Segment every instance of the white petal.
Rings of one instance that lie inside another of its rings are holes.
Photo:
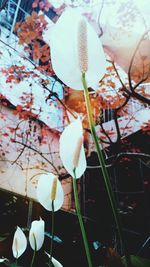
[[[19,258],[24,252],[26,250],[27,244],[27,240],[25,235],[19,226],[18,228],[17,226],[17,230],[15,232],[13,240],[12,249],[13,255],[15,258]]]
[[[59,79],[63,81],[66,85],[74,89],[79,90],[84,90],[81,80],[81,73],[79,68],[78,55],[78,29],[81,18],[83,21],[83,18],[78,11],[74,9],[68,8],[63,13],[57,22],[52,28],[50,34],[50,41],[51,55],[52,65],[55,72]],[[100,40],[90,24],[84,19],[87,24],[87,29],[88,63],[88,70],[86,74],[86,78],[88,87],[91,87],[96,90],[98,87],[99,80],[104,76],[106,69],[106,62],[105,57]],[[47,39],[46,35],[44,39]]]
[[[53,263],[55,267],[63,267],[63,265],[55,259],[52,257],[52,263]]]
[[[48,174],[44,174],[39,177],[37,188],[37,198],[41,205],[47,210],[52,211],[52,206],[51,193],[53,182],[53,180],[55,176],[53,174],[49,173]],[[57,180],[56,199],[55,197],[54,204],[54,211],[56,211],[60,209],[63,204],[64,198],[64,194],[62,186],[59,180]]]
[[[53,263],[55,267],[63,267],[63,265],[54,258],[52,256],[52,263]],[[50,254],[48,254],[45,250],[45,254],[50,258]]]
[[[61,135],[60,140],[60,157],[64,166],[67,171],[72,177],[74,176],[73,171],[74,167],[73,164],[73,160],[76,149],[77,143],[80,137],[83,135],[82,124],[79,118],[73,122],[65,128],[65,129]],[[80,178],[82,176],[86,169],[87,163],[86,165],[86,160],[85,153],[83,145],[82,145],[80,154],[79,161],[78,165],[76,169],[76,178]]]
[[[6,258],[0,258],[0,263],[4,263],[2,262],[7,261],[9,260]]]
[[[36,220],[32,222],[31,227],[29,234],[29,241],[32,249],[35,250],[35,241],[36,239],[36,249],[38,250],[42,247],[44,240],[44,233],[45,223],[41,218],[40,220]],[[34,239],[35,237],[35,240]]]

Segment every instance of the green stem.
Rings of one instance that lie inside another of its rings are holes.
[[[15,264],[16,267],[18,266],[18,257],[16,257]],[[17,254],[18,254],[18,253],[17,252]]]
[[[93,140],[95,144],[98,157],[100,163],[103,176],[106,189],[109,199],[113,214],[116,224],[118,231],[119,236],[122,243],[122,244],[124,251],[127,267],[130,267],[131,265],[130,255],[129,255],[127,246],[126,242],[122,228],[121,219],[119,215],[115,198],[114,193],[112,189],[110,181],[109,176],[107,169],[105,165],[105,161],[99,144],[98,139],[96,132],[95,127],[92,116],[91,106],[90,101],[88,89],[86,82],[85,73],[82,73],[82,81],[84,89],[86,106],[87,109],[88,119]]]
[[[34,234],[33,232],[34,244],[34,249],[35,247],[34,251],[31,263],[30,267],[32,267],[34,263],[36,255],[37,250],[37,246],[36,239]]]
[[[52,236],[51,241],[50,252],[49,263],[49,267],[51,266],[52,257],[53,247],[54,233],[54,200],[52,200],[52,225],[51,232]]]
[[[87,259],[88,263],[88,266],[90,267],[94,266],[92,264],[90,252],[88,243],[87,239],[84,225],[82,217],[80,210],[79,200],[78,196],[77,183],[76,175],[76,171],[74,168],[73,173],[74,173],[73,182],[73,187],[75,202],[76,211],[78,218],[79,222],[82,235],[84,245]]]

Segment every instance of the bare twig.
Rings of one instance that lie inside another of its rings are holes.
[[[24,147],[29,149],[37,153],[38,154],[46,161],[51,165],[57,174],[58,175],[59,175],[59,171],[58,170],[53,163],[46,158],[43,154],[43,153],[34,148],[29,145],[26,144],[19,141],[14,140],[14,143],[20,144],[20,145],[24,146]]]
[[[103,0],[101,4],[101,6],[99,12],[98,18],[97,21],[100,32],[98,37],[100,38],[103,34],[103,30],[100,24],[100,16],[101,16],[104,5],[105,0]]]
[[[150,104],[150,99],[148,99],[142,95],[138,94],[140,93],[135,92],[135,89],[141,84],[148,79],[148,78],[150,74],[150,66],[149,64],[149,68],[146,76],[141,79],[140,80],[138,83],[133,86],[132,84],[131,75],[131,71],[135,57],[139,48],[141,44],[144,39],[144,38],[148,33],[150,30],[149,30],[145,32],[142,36],[132,56],[131,61],[129,66],[128,75],[129,84],[131,92],[133,97],[135,97],[144,103],[148,104],[149,106]]]
[[[150,155],[148,154],[143,153],[129,152],[123,152],[119,153],[119,154],[108,157],[106,160],[108,163],[110,160],[114,160],[112,162],[112,166],[116,164],[118,161],[119,160],[124,157],[127,156],[125,157],[135,158],[142,159],[140,158],[150,159]]]
[[[104,128],[102,123],[101,122],[100,126],[103,132],[109,141],[109,142],[106,143],[108,144],[112,144],[115,143],[111,140],[110,136],[109,136]]]

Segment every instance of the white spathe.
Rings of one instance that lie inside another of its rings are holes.
[[[69,174],[73,177],[74,177],[74,173],[73,172],[74,168],[73,161],[75,153],[77,147],[78,141],[83,135],[82,123],[81,122],[80,118],[78,118],[67,126],[63,132],[60,137],[60,157],[65,168]],[[78,165],[76,168],[76,178],[80,178],[83,174],[85,171],[87,166],[84,148],[83,144],[82,144],[79,158]]]
[[[6,258],[0,258],[0,263],[3,263],[5,261],[10,261]]]
[[[63,265],[54,258],[52,256],[52,263],[53,263],[55,267],[63,267]]]
[[[63,267],[63,265],[54,258],[52,256],[52,263],[53,263],[55,267]],[[45,254],[50,258],[50,254],[48,254],[45,250]]]
[[[25,235],[21,229],[21,228],[17,226],[17,228],[14,235],[12,247],[13,256],[16,258],[18,258],[23,254],[26,249],[27,245],[27,240]]]
[[[43,174],[39,177],[37,187],[37,198],[40,203],[46,210],[51,211],[52,211],[52,203],[51,194],[53,185],[53,181],[56,177],[54,174],[50,173],[46,174]],[[56,196],[54,202],[54,211],[56,211],[60,209],[63,204],[64,198],[64,194],[62,186],[58,178],[57,177],[57,181]]]
[[[40,220],[36,220],[32,222],[30,231],[29,232],[29,239],[30,245],[33,250],[37,250],[38,251],[42,246],[44,242],[44,238],[45,224],[44,219],[43,221],[40,217]]]
[[[78,10],[71,8],[67,8],[63,13],[54,26],[49,30],[44,33],[43,37],[46,42],[50,45],[52,66],[56,74],[61,81],[65,84],[71,88],[78,90],[84,90],[81,79],[81,73],[79,65],[78,46],[78,36],[79,26],[81,21],[85,20],[87,27],[87,39],[88,61],[88,69],[86,75],[87,86],[92,88],[96,90],[100,81],[104,75],[106,70],[106,62],[105,57],[101,43],[96,33],[92,27],[88,22],[85,17],[80,14]]]

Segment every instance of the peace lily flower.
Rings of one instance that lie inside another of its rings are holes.
[[[84,90],[83,85],[81,79],[81,74],[86,71],[86,78],[87,86],[92,88],[96,90],[98,87],[99,80],[104,76],[106,68],[106,62],[105,57],[100,40],[92,27],[84,17],[76,10],[72,8],[67,8],[63,13],[54,26],[49,30],[45,33],[43,37],[46,42],[50,44],[51,54],[52,66],[55,72],[59,79],[63,81],[66,85],[74,89],[79,90]]]
[[[0,258],[0,263],[3,263],[5,261],[10,261],[6,258]]]
[[[40,217],[40,220],[36,220],[32,222],[30,231],[29,232],[29,239],[30,245],[32,249],[37,251],[42,247],[44,240],[44,233],[45,223]]]
[[[74,177],[74,168],[76,171],[76,178],[80,178],[85,171],[87,166],[86,161],[85,153],[83,145],[83,135],[82,124],[80,118],[78,118],[67,126],[61,135],[60,140],[60,157],[65,168],[72,177]]]
[[[47,173],[49,174],[42,174],[39,178],[37,186],[37,198],[41,205],[47,210],[52,211],[52,200],[54,204],[54,211],[56,211],[60,209],[63,203],[64,199],[64,194],[62,186],[58,178],[58,177],[51,173]]]
[[[15,232],[13,240],[12,248],[13,256],[16,258],[18,258],[22,255],[26,249],[27,245],[27,240],[25,235],[21,229],[21,228],[17,226],[17,230]]]
[[[54,258],[52,256],[51,260],[54,266],[57,267],[63,267],[63,265]],[[50,258],[50,254],[48,254],[45,250],[45,254]]]

